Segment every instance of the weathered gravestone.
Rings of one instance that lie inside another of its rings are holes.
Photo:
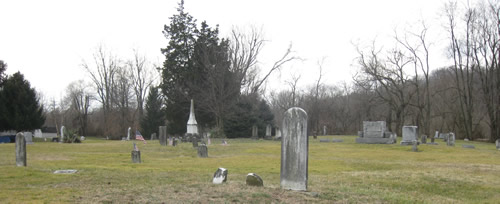
[[[455,134],[453,133],[449,133],[447,139],[447,145],[450,146],[455,146]]]
[[[199,134],[198,130],[197,123],[195,116],[194,107],[194,102],[192,98],[191,100],[190,113],[189,118],[187,124],[187,134],[192,134],[192,135],[196,134],[197,135]]]
[[[271,131],[272,133],[272,127],[271,125],[267,125],[266,128],[266,134],[264,138],[266,140],[271,140],[272,138]]]
[[[307,124],[308,117],[306,112],[302,109],[297,107],[294,107],[287,110],[284,115],[283,122],[283,132],[281,150],[281,160],[280,183],[281,188],[292,190],[299,190],[303,191],[307,190],[308,172],[308,147]]]
[[[131,153],[132,162],[135,163],[141,163],[141,157],[140,152],[135,143],[133,143],[133,149]]]
[[[23,133],[26,141],[26,144],[34,144],[33,141],[33,134],[30,132],[25,132]]]
[[[413,140],[412,143],[412,151],[414,152],[418,152],[418,141],[417,140]]]
[[[253,125],[252,128],[252,139],[258,139],[258,127],[255,125]]]
[[[204,158],[208,157],[208,149],[206,145],[204,144],[200,144],[202,145],[198,146],[198,157]]]
[[[62,143],[64,142],[64,136],[65,126],[61,126],[60,131],[60,133],[61,137],[59,142]]]
[[[167,126],[159,126],[159,141],[161,146],[167,146]]]
[[[375,144],[391,144],[395,143],[395,134],[394,137],[392,132],[386,131],[386,122],[384,121],[363,121],[363,131],[358,131],[358,138],[356,138],[356,143]]]
[[[500,139],[497,139],[496,142],[496,149],[499,150],[500,150]]]
[[[414,140],[418,140],[417,136],[418,134],[418,127],[416,126],[403,126],[402,129],[402,140],[400,144],[403,145],[412,145]]]
[[[261,177],[254,173],[249,173],[246,178],[246,185],[253,186],[263,186],[263,181]]]
[[[473,149],[476,147],[473,145],[465,145],[465,144],[461,146],[464,148],[469,148]]]
[[[423,135],[422,134],[421,139],[422,144],[426,144],[427,142],[427,135]]]
[[[27,161],[26,146],[26,142],[23,133],[18,133],[16,134],[15,141],[16,160],[16,165],[19,166],[27,166]]]
[[[151,140],[155,140],[156,138],[156,133],[152,133],[150,139]]]
[[[221,184],[227,181],[227,178],[228,170],[224,168],[218,168],[216,172],[214,174],[212,182],[215,184]]]

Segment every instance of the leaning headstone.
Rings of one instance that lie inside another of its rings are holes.
[[[26,146],[26,142],[23,133],[18,133],[16,134],[15,141],[16,161],[16,165],[19,166],[27,166],[27,161]]]
[[[414,152],[418,152],[418,141],[417,140],[413,140],[412,143],[412,151]]]
[[[330,139],[320,139],[320,142],[330,142]]]
[[[463,148],[470,148],[474,149],[476,147],[473,145],[462,145]]]
[[[421,138],[421,142],[424,144],[428,143],[427,142],[427,135],[422,135]]]
[[[187,134],[193,134],[191,135],[198,134],[199,134],[198,130],[197,123],[195,116],[194,103],[193,99],[191,99],[191,103],[190,110],[189,118],[187,122]]]
[[[218,168],[218,169],[214,174],[212,182],[215,184],[221,184],[227,181],[227,178],[228,170],[224,168]]]
[[[272,133],[272,127],[271,125],[267,125],[266,128],[266,134],[264,138],[264,139],[269,140],[273,139],[272,138],[271,131]]]
[[[159,142],[161,146],[167,146],[167,126],[159,126]]]
[[[25,132],[23,133],[26,141],[26,144],[34,144],[33,141],[33,134],[30,132]]]
[[[447,141],[447,145],[450,146],[455,146],[455,134],[453,133],[449,133],[448,136]]]
[[[416,126],[403,126],[402,128],[402,132],[403,136],[402,137],[402,141],[399,143],[402,145],[412,145],[414,140],[418,140],[417,136],[418,134],[418,127]]]
[[[255,125],[253,125],[252,128],[252,139],[258,139],[258,127]]]
[[[198,157],[200,157],[204,158],[208,157],[208,149],[206,145],[204,144],[200,144],[202,145],[198,146]]]
[[[261,177],[254,173],[249,173],[246,178],[246,185],[253,186],[263,186],[263,181]]]
[[[283,132],[281,150],[280,186],[284,189],[307,191],[308,173],[308,147],[307,124],[308,117],[306,112],[302,109],[297,107],[294,107],[287,110],[284,115],[283,122]]]
[[[134,163],[141,163],[141,157],[140,152],[135,143],[133,143],[133,148],[134,148],[131,153],[132,161]]]
[[[500,139],[497,139],[496,142],[496,149],[499,150],[500,150]]]
[[[151,140],[156,140],[156,133],[152,133],[150,139]]]
[[[61,126],[60,131],[60,133],[61,137],[59,142],[62,143],[64,142],[64,136],[65,126]]]

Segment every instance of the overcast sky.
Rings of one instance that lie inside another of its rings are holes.
[[[282,73],[274,75],[268,85],[268,89],[283,89],[284,83],[293,74],[302,75],[299,85],[304,86],[314,83],[318,74],[317,61],[326,57],[324,83],[335,84],[344,81],[351,82],[351,75],[357,70],[354,61],[357,55],[352,42],[370,42],[376,38],[379,46],[391,46],[386,44],[396,28],[400,29],[410,27],[423,18],[430,27],[430,41],[434,42],[431,61],[433,67],[443,66],[446,62],[443,46],[444,36],[439,34],[444,32],[440,19],[445,0],[366,0],[325,1],[316,0],[302,1],[270,0],[185,0],[185,10],[200,22],[204,20],[211,26],[219,24],[222,36],[226,36],[234,26],[247,28],[251,25],[263,28],[266,42],[260,57],[260,67],[265,71],[286,49],[291,42],[296,55],[304,59],[286,65]],[[46,98],[59,98],[64,96],[67,84],[80,79],[88,80],[88,76],[81,66],[83,59],[88,61],[98,45],[103,44],[110,50],[122,58],[131,58],[133,48],[139,48],[154,64],[160,64],[164,59],[159,49],[167,46],[167,42],[161,32],[164,24],[169,24],[169,17],[176,13],[177,0],[155,1],[151,0],[135,1],[87,0],[83,1],[51,0],[5,0],[0,2],[0,58],[8,64],[8,74],[20,71],[38,91],[42,92]]]

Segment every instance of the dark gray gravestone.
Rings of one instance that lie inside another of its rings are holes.
[[[449,133],[448,136],[447,141],[447,145],[450,146],[455,146],[455,137],[454,133]]]
[[[427,142],[427,135],[422,135],[421,138],[421,142],[424,144],[428,143]]]
[[[246,178],[246,184],[250,186],[263,186],[263,181],[261,177],[256,174],[253,173],[249,173]]]
[[[227,178],[228,170],[224,168],[218,168],[218,169],[214,174],[212,182],[215,184],[221,184],[227,181]]]
[[[131,153],[132,162],[135,163],[141,163],[141,157],[140,152],[137,147],[135,143],[133,143],[134,148]]]
[[[253,125],[252,128],[252,139],[258,139],[258,127],[255,125]]]
[[[19,166],[27,166],[26,142],[23,133],[18,133],[16,134],[15,141],[16,161],[16,165]]]
[[[208,156],[208,149],[206,145],[204,144],[200,144],[202,145],[198,146],[198,157],[205,158],[209,157]]]
[[[281,160],[280,183],[281,188],[285,189],[307,191],[308,171],[308,147],[307,124],[308,117],[306,112],[302,109],[297,107],[294,107],[287,110],[284,115],[283,122],[283,130],[281,150]]]
[[[165,146],[167,146],[167,127],[165,126],[159,126],[159,139],[160,145]]]

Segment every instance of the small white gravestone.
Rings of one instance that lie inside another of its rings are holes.
[[[61,140],[58,142],[63,143],[64,141],[64,134],[65,126],[61,126],[60,130]]]
[[[281,188],[290,190],[307,191],[308,173],[308,146],[307,125],[308,115],[302,108],[294,107],[287,110],[284,115],[283,122],[283,134],[281,142],[281,159],[280,182]]]
[[[131,127],[128,127],[127,132],[127,138],[126,139],[127,141],[130,140]]]
[[[84,141],[86,139],[85,136],[81,136],[80,139],[82,141]]]
[[[439,131],[436,131],[435,134],[434,138],[439,138]]]
[[[52,173],[56,174],[73,174],[77,172],[77,170],[69,169],[67,170],[57,170]]]
[[[42,133],[41,129],[36,129],[34,132],[34,137],[37,138],[42,138],[43,137],[43,133]]]
[[[221,184],[227,181],[227,178],[228,170],[224,168],[218,168],[218,169],[214,174],[212,182],[215,184]]]

